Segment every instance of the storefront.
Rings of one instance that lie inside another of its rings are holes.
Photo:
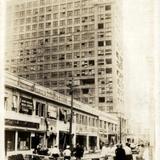
[[[59,148],[63,150],[64,149],[65,149],[68,144],[69,146],[69,132],[60,131],[59,134]]]
[[[87,136],[83,135],[76,135],[76,145],[77,143],[85,147],[87,147]]]
[[[40,133],[36,133],[36,131],[39,127],[39,125],[38,123],[26,122],[27,121],[14,120],[6,119],[5,122],[6,127],[5,132],[5,154],[8,155],[15,153],[31,152],[31,149],[35,147],[39,142],[43,141],[45,133],[44,135],[44,133],[38,134]]]
[[[97,146],[97,137],[95,136],[89,136],[89,146],[90,150],[92,150],[94,152]]]

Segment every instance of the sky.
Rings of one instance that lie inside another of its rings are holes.
[[[150,89],[151,84],[152,86],[151,80],[151,76],[152,72],[150,68],[149,60],[153,58],[153,20],[153,10],[152,6],[153,0],[124,0],[123,9],[123,38],[124,60],[124,64],[125,86],[125,97],[126,107],[131,119],[142,124],[147,127],[149,126],[149,109],[151,94]]]

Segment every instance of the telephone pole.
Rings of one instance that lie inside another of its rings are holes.
[[[72,151],[73,147],[72,138],[73,138],[72,131],[73,117],[73,99],[74,93],[73,95],[74,87],[78,86],[79,85],[74,85],[74,81],[72,76],[72,78],[71,83],[70,83],[66,86],[70,88],[71,102],[71,109],[70,107],[71,113],[70,119],[69,132],[69,143],[71,151]]]

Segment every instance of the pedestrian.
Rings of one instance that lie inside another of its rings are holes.
[[[71,158],[71,152],[70,147],[71,146],[67,145],[65,150],[63,152],[64,160],[70,160]]]
[[[141,144],[139,148],[139,153],[136,158],[138,160],[143,160],[144,148],[144,144]]]
[[[144,148],[143,157],[142,155],[143,159],[144,160],[150,160],[149,156],[150,158],[149,153],[149,145],[146,145]]]
[[[108,150],[109,152],[108,148],[108,144],[106,143],[104,143],[102,147],[101,156],[104,160],[107,160],[108,158]]]
[[[116,158],[115,156],[116,160],[126,160],[125,150],[123,149],[122,144],[118,144],[116,149],[115,152]]]
[[[60,155],[60,152],[57,145],[56,145],[52,148],[51,148],[50,152],[51,156],[55,159],[53,160],[57,160]]]
[[[75,157],[76,157],[76,160],[81,160],[81,159],[83,156],[84,150],[82,146],[78,144],[77,143],[76,147],[73,152]]]
[[[113,145],[115,144],[111,142],[109,145],[108,154],[108,160],[114,160],[115,158],[115,153],[116,147]]]
[[[41,154],[42,148],[42,144],[39,144],[37,147],[37,154]]]
[[[124,147],[125,152],[126,156],[126,160],[133,160],[132,152],[130,146],[129,148],[129,143],[126,143]]]

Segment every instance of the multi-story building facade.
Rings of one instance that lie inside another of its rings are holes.
[[[5,74],[5,93],[4,97],[5,117],[5,152],[7,156],[14,154],[23,154],[31,153],[36,146],[40,143],[47,146],[49,148],[55,144],[57,144],[62,150],[69,142],[69,136],[68,138],[69,130],[69,120],[70,108],[71,98],[63,95],[52,90],[39,85],[22,78],[20,78],[12,74]],[[72,132],[73,136],[73,144],[79,143],[84,146],[86,151],[94,149],[99,149],[101,142],[116,142],[119,134],[119,125],[117,117],[103,112],[96,109],[91,109],[89,105],[80,102],[75,100],[73,102],[73,128]]]
[[[102,111],[110,112],[115,111],[123,111],[123,58],[121,46],[121,13],[122,3],[118,0],[37,0],[23,0],[21,1],[13,1],[8,4],[7,33],[8,31],[7,42],[7,49],[6,70],[13,72],[20,76],[28,79],[66,95],[69,95],[69,90],[67,86],[68,81],[70,81],[72,76],[76,80],[80,81],[73,98],[97,108]]]

